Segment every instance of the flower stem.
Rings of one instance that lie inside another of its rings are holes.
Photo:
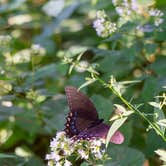
[[[151,127],[155,130],[157,134],[161,136],[164,141],[166,141],[166,138],[160,129],[158,125],[150,121],[140,110],[136,108],[125,99],[124,99],[122,95],[117,92],[110,84],[108,84],[96,75],[94,75],[96,79],[97,80],[104,86],[108,87],[124,104],[131,110],[138,114],[139,115],[146,121],[148,122]]]

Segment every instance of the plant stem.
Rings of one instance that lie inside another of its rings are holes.
[[[105,85],[118,97],[119,97],[122,102],[131,110],[135,112],[139,115],[146,121],[147,121],[152,128],[156,131],[156,133],[160,135],[165,142],[166,140],[166,138],[162,132],[157,124],[155,124],[148,119],[140,110],[136,108],[125,99],[112,87],[114,86],[112,86],[109,84],[108,84],[96,75],[94,75],[97,81],[98,80],[102,85],[106,86]]]

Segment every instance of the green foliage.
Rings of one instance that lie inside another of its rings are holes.
[[[107,164],[106,165],[114,166],[118,166],[118,165],[122,166],[126,166],[130,165],[135,166],[139,166],[143,165],[145,159],[143,153],[135,149],[129,148],[130,147],[125,147],[121,146],[123,147],[113,147],[108,150],[109,151],[111,152],[108,152],[112,157],[113,158],[112,161],[111,161]]]
[[[0,23],[0,165],[17,166],[42,166],[46,165],[45,155],[48,153],[50,139],[55,136],[56,131],[64,129],[65,118],[69,109],[66,100],[64,93],[64,89],[66,85],[76,86],[86,93],[92,100],[97,109],[100,118],[103,118],[106,123],[111,124],[115,129],[120,128],[124,135],[126,141],[121,145],[108,144],[108,153],[112,159],[105,163],[106,166],[142,166],[146,158],[152,166],[156,166],[159,162],[159,157],[155,157],[155,151],[164,162],[164,151],[157,150],[166,148],[165,143],[166,139],[165,130],[166,126],[165,115],[166,61],[166,41],[166,29],[165,12],[161,17],[157,16],[150,16],[149,11],[153,8],[157,8],[164,12],[166,8],[166,2],[161,0],[157,1],[151,0],[144,1],[138,0],[140,7],[138,10],[133,10],[130,5],[128,9],[132,12],[131,16],[126,15],[125,10],[122,16],[118,14],[117,7],[124,7],[121,0],[117,1],[117,4],[107,0],[100,1],[96,0],[81,0],[57,1],[58,5],[53,5],[45,10],[46,5],[51,1],[41,0],[13,0],[9,1],[0,1],[0,12],[1,16]],[[96,34],[95,30],[92,25],[98,10],[105,11],[107,20],[106,27],[108,38],[102,38]],[[109,34],[109,23],[116,23],[116,29]],[[80,166],[87,166],[86,161]],[[160,17],[165,21],[160,23]],[[114,130],[110,130],[111,135]]]

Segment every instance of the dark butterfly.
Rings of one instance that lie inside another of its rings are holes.
[[[98,114],[93,104],[86,95],[85,95],[79,91],[75,88],[70,86],[65,88],[68,103],[70,110],[67,117],[67,122],[66,122],[64,131],[65,131],[68,137],[76,139],[76,140],[81,139],[87,140],[95,138],[103,138],[105,139],[109,130],[110,126],[102,122],[104,120],[100,119],[99,120]],[[118,131],[112,136],[110,142],[117,144],[121,144],[124,140],[124,137],[122,133]]]

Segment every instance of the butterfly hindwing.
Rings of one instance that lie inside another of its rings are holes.
[[[110,126],[107,125],[103,123],[102,123],[98,125],[83,131],[79,133],[75,139],[88,139],[86,140],[90,139],[99,138],[106,139],[108,131],[109,131]],[[112,137],[110,141],[111,142],[116,144],[120,144],[124,141],[124,137],[122,133],[120,131],[116,131],[114,135]]]

